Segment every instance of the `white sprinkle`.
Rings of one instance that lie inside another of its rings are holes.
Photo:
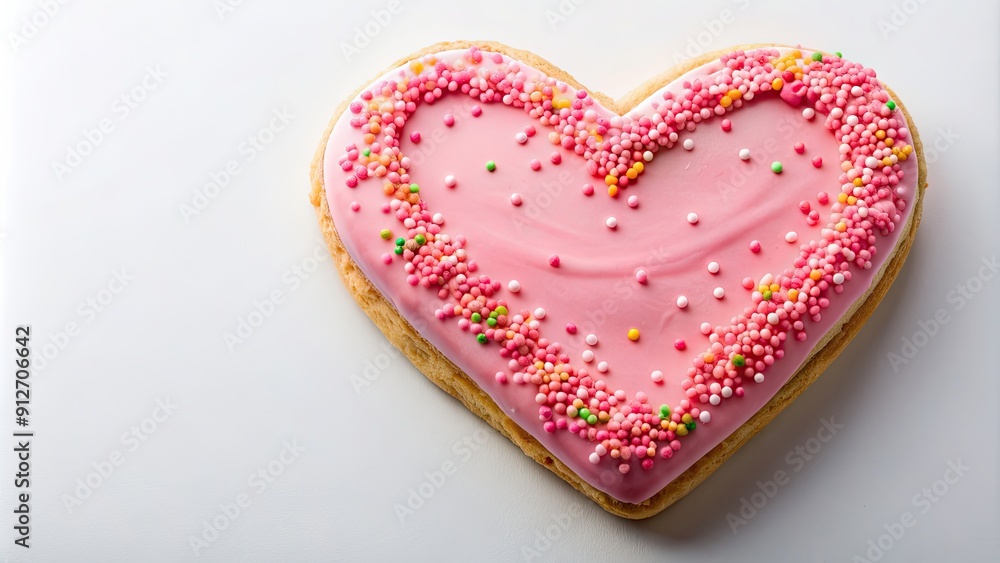
[[[596,465],[600,463],[602,457],[595,452],[592,452],[589,456],[589,460],[591,463]]]
[[[807,108],[803,109],[802,114],[805,119],[810,120],[815,116],[815,110],[812,108]]]
[[[723,398],[728,398],[732,395],[733,391],[731,387],[727,386],[723,388],[721,394]]]
[[[526,143],[528,140],[528,138],[527,134],[522,131],[515,134],[515,139],[517,143],[522,144]]]
[[[682,295],[677,298],[676,303],[677,307],[683,309],[687,307],[689,303],[688,299],[686,296]]]
[[[617,220],[615,217],[611,216],[606,219],[605,223],[607,227],[611,229],[615,229],[617,226]]]
[[[840,285],[844,283],[845,279],[845,277],[843,273],[838,272],[833,275],[833,281],[836,285]]]
[[[714,297],[718,299],[722,299],[725,295],[725,290],[721,287],[716,287],[714,291],[713,292]]]
[[[588,334],[585,339],[585,340],[588,345],[593,346],[597,345],[598,341],[598,337],[594,334]]]
[[[720,270],[720,266],[717,262],[713,261],[707,265],[707,267],[708,271],[713,274],[717,274]]]
[[[868,208],[866,207],[862,207],[857,210],[859,214],[862,218],[866,218],[869,214]]]
[[[608,362],[604,361],[602,361],[598,363],[597,368],[599,372],[604,373],[608,371],[609,365],[608,367]]]
[[[522,196],[518,193],[513,193],[510,197],[510,202],[515,206],[520,206],[523,202]]]
[[[695,145],[694,140],[689,138],[684,140],[683,145],[684,149],[688,150],[689,151],[693,149]]]
[[[512,292],[513,293],[517,293],[519,292],[521,288],[520,283],[516,280],[511,280],[508,284],[508,290]]]
[[[744,148],[739,151],[739,158],[745,161],[749,160],[751,156],[751,152],[748,148]]]
[[[866,160],[865,164],[867,168],[874,170],[879,166],[880,160],[872,156],[868,156]]]
[[[444,218],[443,214],[439,213],[435,213],[432,217],[432,222],[437,225],[439,225],[443,224],[444,220]]]
[[[642,156],[643,156],[644,161],[649,162],[653,159],[654,155],[653,152],[649,151],[645,151]]]
[[[851,94],[855,97],[860,97],[864,94],[864,90],[859,86],[854,86],[851,91]]]
[[[583,361],[587,363],[591,363],[595,358],[595,353],[591,350],[584,350],[582,353],[582,357]]]
[[[691,224],[697,224],[699,220],[699,218],[697,214],[693,212],[692,212],[687,215],[687,221]]]
[[[446,186],[449,187],[453,187],[457,184],[455,176],[451,175],[447,175],[444,180]]]
[[[544,308],[539,307],[535,309],[534,314],[535,318],[540,320],[545,318],[546,314],[546,312]]]
[[[754,381],[757,383],[762,383],[765,379],[764,375],[759,372],[754,375]]]
[[[707,411],[701,411],[699,417],[701,421],[701,422],[706,424],[710,422],[711,420],[711,414]]]
[[[710,395],[709,400],[710,404],[714,405],[715,406],[719,405],[721,402],[721,397],[717,394],[714,394]]]
[[[703,322],[700,326],[700,330],[702,334],[707,335],[711,333],[712,329],[711,325],[707,322]]]
[[[658,383],[662,383],[664,379],[664,374],[660,370],[656,370],[651,373],[651,378],[653,382]]]
[[[797,239],[797,233],[793,231],[788,231],[790,232],[786,233],[785,238],[786,242],[790,243],[794,243]]]
[[[772,325],[777,325],[780,321],[779,315],[774,312],[772,312],[767,315],[767,322]]]

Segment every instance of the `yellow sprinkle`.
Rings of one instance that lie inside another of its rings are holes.
[[[772,283],[769,287],[768,289],[774,293],[779,291],[780,289],[780,285],[776,283]]]
[[[688,430],[686,426],[680,425],[679,425],[675,431],[678,436],[684,436],[688,434]]]
[[[423,63],[419,61],[412,61],[409,66],[412,71],[416,74],[420,74],[424,67]]]
[[[838,194],[838,202],[841,203],[846,203],[848,195],[847,194],[842,192],[843,193]]]
[[[821,279],[822,275],[822,271],[818,269],[814,269],[810,274],[810,278],[815,281],[817,281]]]
[[[884,142],[887,147],[892,147],[894,144],[894,139],[890,137],[888,138],[886,138]]]
[[[740,90],[736,89],[733,89],[728,92],[727,92],[726,96],[732,99],[733,100],[737,100],[741,98],[742,94]]]
[[[840,222],[835,225],[835,229],[839,232],[843,232],[846,231],[847,226],[844,222]]]
[[[635,179],[638,175],[638,173],[635,168],[629,168],[626,172],[626,177],[630,179]]]
[[[713,353],[709,352],[704,354],[703,359],[706,363],[714,363],[715,359],[715,355]]]
[[[769,286],[763,284],[759,286],[758,290],[761,294],[762,293],[769,290]]]
[[[907,156],[911,154],[912,150],[912,146],[910,145],[905,145],[902,150],[903,154],[907,155]]]
[[[875,133],[876,138],[880,140],[881,140],[885,139],[886,135],[884,130],[878,129]]]
[[[676,431],[678,427],[677,423],[673,421],[668,422],[668,430],[672,431]]]
[[[797,301],[798,294],[799,294],[798,290],[793,288],[788,291],[788,299],[791,301]]]
[[[661,428],[665,429],[669,429],[669,427],[670,421],[666,420],[667,419],[662,419],[660,424]]]
[[[885,166],[891,166],[892,162],[891,157],[886,156],[882,160],[882,165]]]
[[[732,104],[732,100],[727,96],[723,96],[720,100],[719,102],[721,106],[725,108],[730,106]]]
[[[861,187],[863,184],[862,178],[858,177],[853,181],[853,184],[857,187]]]
[[[857,203],[857,198],[852,195],[847,197],[847,204],[849,205],[853,205]]]
[[[642,173],[644,170],[644,163],[642,162],[638,162],[638,161],[633,164],[632,168],[634,168],[638,173]]]
[[[608,174],[605,179],[606,183],[608,186],[612,186],[617,185],[618,181],[618,179],[614,176],[610,174]]]
[[[635,328],[630,328],[627,334],[627,337],[632,341],[636,341],[640,338],[640,334],[639,330]]]
[[[772,85],[772,89],[776,90],[780,90],[783,86],[784,82],[781,78],[775,78],[772,82],[771,87]]]
[[[619,189],[617,185],[610,185],[608,189],[608,195],[612,197],[614,197],[618,195],[619,191]]]
[[[582,399],[577,398],[573,401],[572,405],[578,409],[582,408],[586,405],[585,404]]]
[[[553,106],[557,109],[562,109],[569,108],[571,104],[570,100],[565,98],[554,101]]]
[[[536,102],[536,103],[542,100],[542,95],[541,91],[536,90],[531,93],[529,97],[532,102]]]
[[[685,413],[682,417],[681,419],[683,423],[687,424],[688,423],[693,422],[693,418],[690,413]]]

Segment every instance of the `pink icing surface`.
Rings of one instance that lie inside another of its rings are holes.
[[[588,173],[585,159],[547,140],[548,129],[522,110],[499,104],[486,104],[457,93],[420,107],[405,123],[399,149],[411,159],[410,181],[420,185],[420,196],[432,212],[444,215],[443,231],[467,238],[466,250],[482,272],[501,283],[510,310],[545,308],[540,330],[562,346],[573,364],[603,378],[612,389],[647,393],[650,405],[675,405],[688,397],[680,384],[697,357],[711,346],[700,325],[723,326],[753,301],[741,282],[747,276],[757,285],[766,274],[779,274],[791,267],[805,241],[820,240],[840,188],[839,145],[819,114],[811,121],[777,95],[762,95],[727,115],[732,129],[724,132],[717,116],[701,123],[693,132],[682,131],[677,145],[659,151],[640,178],[617,198],[608,197],[603,179]],[[452,319],[437,320],[433,312],[444,303],[428,290],[408,283],[399,258],[387,265],[381,261],[402,229],[396,217],[381,210],[387,200],[379,181],[361,182],[354,190],[343,186],[352,173],[338,166],[338,159],[359,136],[346,114],[329,135],[324,170],[329,208],[343,243],[363,272],[413,326],[471,377],[515,421],[588,483],[624,502],[638,503],[655,494],[752,416],[798,370],[815,344],[868,289],[909,217],[909,209],[901,211],[896,230],[881,238],[870,270],[855,268],[842,293],[833,296],[820,321],[808,323],[808,339],[784,342],[784,356],[766,369],[763,383],[744,383],[745,396],[728,399],[719,406],[696,404],[712,418],[683,438],[683,447],[648,470],[618,471],[614,464],[589,462],[595,444],[567,432],[546,433],[539,418],[535,385],[499,384],[494,375],[509,368],[493,346],[481,346]],[[723,67],[718,61],[693,70],[664,88],[679,93],[685,80],[705,79]],[[917,161],[913,158],[899,163],[905,174],[901,183],[915,191]],[[636,118],[652,113],[662,90],[627,114]],[[812,226],[799,205],[804,200],[822,219]],[[514,137],[530,125],[539,131],[522,145]],[[589,364],[581,360],[584,350],[592,350],[596,358]],[[521,283],[518,294],[506,290],[510,279]],[[654,369],[665,374],[660,385],[649,378]],[[635,343],[625,336],[632,327],[642,335]],[[592,332],[600,341],[591,347],[583,339]],[[639,268],[649,276],[645,285],[635,279]],[[770,171],[773,160],[783,163],[780,175]],[[831,195],[825,206],[816,197],[823,190]],[[378,236],[382,228],[394,232],[387,242]],[[690,302],[683,310],[675,303],[682,294]],[[752,153],[746,162],[737,156],[744,147]],[[585,184],[594,185],[595,195],[584,196]],[[550,266],[549,256],[559,255],[559,268]],[[449,174],[458,181],[454,188],[444,185]],[[758,254],[749,249],[752,240],[761,241]],[[789,231],[798,234],[796,243],[785,242]],[[627,205],[627,196],[638,196],[637,207]],[[691,151],[680,145],[686,138],[695,142]],[[708,263],[719,263],[719,273],[709,273]],[[597,363],[607,361],[607,373],[598,373]],[[564,330],[568,322],[579,328],[574,335]],[[696,225],[686,220],[689,212],[699,215]],[[712,294],[718,286],[726,293],[721,300]],[[462,56],[456,51],[439,54],[439,58]],[[487,160],[496,162],[495,172],[486,171]],[[520,206],[511,204],[512,193],[520,195]],[[683,351],[673,345],[680,338],[687,343]],[[806,147],[801,155],[793,148],[798,142]],[[609,229],[607,218],[614,217],[618,226]],[[454,126],[446,126],[446,115],[454,116]],[[535,159],[542,164],[536,172],[529,163]],[[816,156],[822,157],[822,167],[812,165]],[[419,144],[410,140],[419,131]]]

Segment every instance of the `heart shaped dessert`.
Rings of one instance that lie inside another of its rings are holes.
[[[655,514],[690,491],[810,384],[858,331],[896,277],[918,225],[925,176],[919,141],[901,104],[870,69],[831,54],[780,46],[751,46],[704,57],[650,82],[617,103],[585,89],[566,74],[532,54],[492,43],[436,45],[402,61],[344,103],[328,128],[312,167],[313,203],[342,278],[366,313],[424,374],[544,465],[612,513],[635,519]]]

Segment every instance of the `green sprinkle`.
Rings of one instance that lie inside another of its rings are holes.
[[[405,243],[406,242],[404,238],[400,237],[395,240],[396,247],[397,246],[402,247]]]
[[[477,340],[480,344],[484,344],[487,342],[487,338],[485,334],[480,332],[477,336]]]
[[[580,418],[587,420],[591,415],[592,417],[590,410],[587,408],[581,408],[578,412]]]
[[[419,185],[417,184],[410,184],[409,189],[410,193],[418,193],[420,189]]]
[[[426,243],[426,237],[422,234],[417,234],[415,237],[415,242],[416,240],[417,244],[422,245]]]
[[[598,419],[597,415],[591,414],[586,418],[587,423],[591,425],[596,425],[598,421]]]
[[[772,292],[769,290],[765,290],[762,295],[763,299],[766,300],[771,300],[772,296]]]
[[[494,161],[491,160],[486,162],[486,169],[490,172],[492,172],[496,170],[496,165]]]
[[[492,328],[496,326],[497,325],[497,321],[495,318],[491,317],[486,320],[488,326]]]
[[[497,311],[493,311],[489,314],[489,318],[495,319],[498,317],[498,313]]]
[[[686,428],[690,431],[692,431],[696,429],[696,423],[693,421],[685,424]]]
[[[842,58],[843,56],[843,54],[841,52],[837,51],[834,53],[838,58]]]
[[[818,52],[814,52],[812,55],[812,60],[817,62],[822,60],[822,53]]]
[[[400,255],[402,255],[404,251],[404,248],[401,246],[396,246],[394,250],[395,254]]]
[[[496,312],[500,315],[505,315],[508,313],[508,309],[504,306],[501,305],[496,308]]]
[[[481,313],[475,312],[471,314],[471,321],[475,323],[479,323],[482,319]]]
[[[783,170],[783,166],[780,161],[774,161],[771,165],[771,169],[773,173],[780,174]]]
[[[384,229],[380,231],[380,237],[384,240],[388,240],[390,239],[392,235],[391,231],[387,229]]]
[[[735,354],[732,358],[732,361],[735,367],[743,367],[745,364],[745,360],[743,356],[739,354]]]
[[[890,110],[895,110],[896,108],[896,104],[893,100],[889,100],[886,105]]]
[[[664,404],[663,403],[660,407],[660,418],[666,418],[670,416],[670,409],[668,405]]]
[[[367,157],[370,156],[371,152],[370,149],[367,148],[362,151],[362,154]]]

